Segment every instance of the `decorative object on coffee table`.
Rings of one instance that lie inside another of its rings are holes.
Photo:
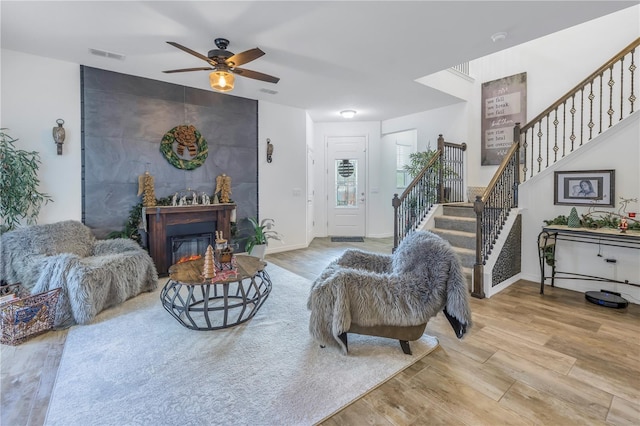
[[[206,280],[210,280],[216,276],[215,270],[214,257],[213,248],[210,244],[207,248],[204,258],[203,276]]]

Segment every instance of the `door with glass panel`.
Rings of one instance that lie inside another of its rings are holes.
[[[366,178],[366,136],[350,136],[348,137],[327,137],[327,187],[328,201],[327,205],[328,235],[333,236],[365,236],[366,210],[366,190],[365,186]]]

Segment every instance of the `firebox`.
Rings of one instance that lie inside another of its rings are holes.
[[[171,251],[171,264],[174,264],[185,261],[192,260],[202,257],[206,251],[207,247],[214,244],[213,233],[200,233],[202,234],[179,236],[169,236],[170,242],[169,246]]]
[[[214,233],[216,228],[216,222],[206,221],[208,222],[190,223],[172,225],[168,226],[166,230],[167,235],[166,240],[166,258],[168,266],[179,262],[204,256],[208,245],[215,245]]]

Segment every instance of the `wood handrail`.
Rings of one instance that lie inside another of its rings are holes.
[[[527,130],[535,125],[540,120],[545,117],[571,97],[583,87],[594,79],[602,74],[611,67],[623,57],[629,53],[634,51],[640,44],[640,37],[639,37],[631,43],[608,61],[571,89],[557,101],[525,125],[521,127],[521,133],[523,133]]]
[[[492,178],[492,179],[482,195],[481,200],[485,204],[493,189],[496,185],[498,181],[503,174],[512,157],[517,149],[519,149],[519,143],[513,143],[503,158],[501,163],[499,167],[496,171]]]
[[[429,162],[422,170],[412,181],[405,189],[399,198],[401,200],[403,200],[413,188],[420,181],[423,176],[436,162],[442,154],[441,150],[436,152]]]

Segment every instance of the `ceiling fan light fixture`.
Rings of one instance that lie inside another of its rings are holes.
[[[347,118],[348,119],[352,118],[356,115],[356,111],[354,110],[344,110],[340,112],[340,114],[343,118]]]
[[[226,71],[222,70],[218,70],[210,73],[209,76],[210,84],[213,89],[220,92],[228,92],[234,89],[234,85],[235,79],[234,75]]]

